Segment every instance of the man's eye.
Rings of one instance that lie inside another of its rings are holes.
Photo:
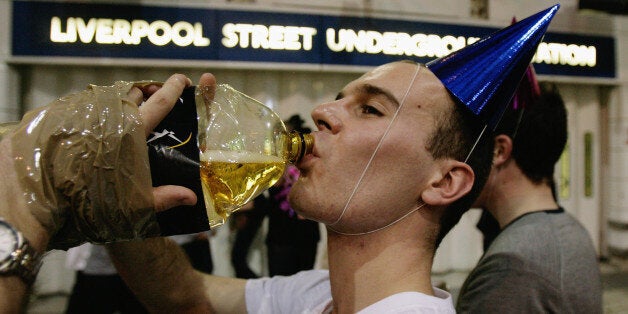
[[[369,105],[363,104],[365,105],[361,105],[361,112],[364,114],[372,114],[378,116],[382,116],[383,114],[378,110],[374,107]]]

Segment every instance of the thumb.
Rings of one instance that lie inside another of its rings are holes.
[[[196,204],[197,200],[196,194],[191,190],[185,187],[173,185],[165,185],[153,188],[154,203],[156,212],[160,212],[177,206],[186,205],[192,205]]]

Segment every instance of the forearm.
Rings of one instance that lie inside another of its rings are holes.
[[[0,181],[0,216],[17,229],[22,232],[24,236],[38,252],[43,253],[47,245],[49,238],[45,230],[31,214],[27,208],[23,193],[16,179],[15,174],[12,170],[13,164],[10,142],[6,139],[0,142]],[[19,312],[26,299],[28,288],[26,284],[17,276],[0,276],[0,313],[14,313]]]
[[[179,312],[191,309],[203,309],[210,312],[209,302],[203,298],[202,291],[203,284],[202,275],[193,269],[184,253],[176,243],[166,238],[152,238],[154,239],[115,243],[107,245],[111,257],[120,275],[143,303],[153,312]]]
[[[13,276],[11,277],[0,277],[0,313],[21,313],[25,307],[25,305],[27,298],[27,292],[28,290],[26,286],[20,278]]]
[[[244,289],[245,281],[232,278],[224,278],[204,274],[193,269],[185,254],[176,243],[166,238],[155,238],[146,240],[116,243],[108,245],[109,252],[121,276],[142,302],[153,312],[169,313],[194,312],[245,312],[244,295]]]

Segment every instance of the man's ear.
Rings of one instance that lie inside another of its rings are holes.
[[[509,136],[503,134],[499,134],[501,135],[496,136],[494,141],[495,141],[494,149],[493,162],[493,166],[498,167],[502,165],[508,161],[511,157],[513,145],[512,140]]]
[[[475,177],[474,173],[471,167],[466,163],[454,160],[447,160],[443,162],[439,172],[433,176],[429,183],[427,188],[421,194],[422,200],[427,204],[434,206],[446,206],[461,198],[469,192],[473,185]]]

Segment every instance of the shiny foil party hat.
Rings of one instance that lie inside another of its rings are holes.
[[[558,10],[559,3],[549,8],[488,36],[462,49],[425,64],[442,82],[447,89],[463,104],[486,123],[492,131],[499,121],[507,105],[511,100],[528,66],[552,19]]]

